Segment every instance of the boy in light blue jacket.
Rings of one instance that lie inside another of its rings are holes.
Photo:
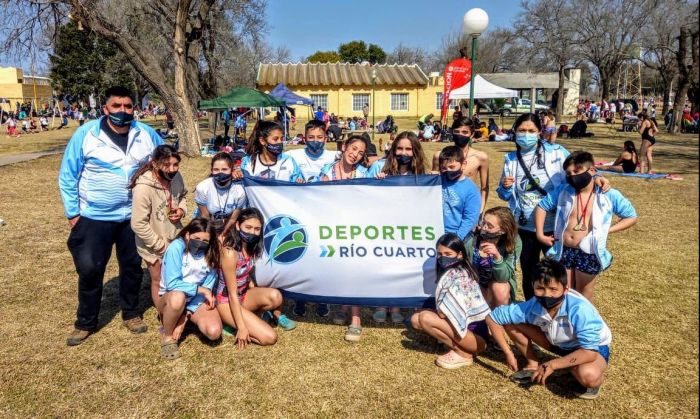
[[[563,167],[566,173],[566,183],[560,185],[539,202],[535,215],[535,224],[537,237],[540,242],[551,247],[547,256],[559,261],[566,267],[569,286],[583,295],[593,303],[595,280],[597,275],[611,265],[612,256],[606,247],[608,234],[624,230],[634,225],[637,221],[637,213],[631,203],[618,190],[610,189],[604,194],[594,181],[595,163],[592,154],[584,151],[575,151],[564,160]],[[556,212],[553,237],[544,235],[544,227],[546,212]],[[613,214],[622,219],[612,225]]]

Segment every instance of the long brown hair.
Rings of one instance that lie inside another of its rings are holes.
[[[253,162],[262,151],[263,147],[260,141],[261,138],[266,138],[270,135],[272,131],[277,130],[284,132],[283,128],[277,123],[268,121],[260,120],[255,125],[250,136],[245,150]]]
[[[499,239],[498,244],[503,246],[508,253],[512,253],[515,251],[515,247],[517,231],[517,224],[511,211],[508,207],[498,206],[489,209],[485,211],[484,215],[495,215],[499,220],[500,227],[504,233]]]
[[[128,189],[133,189],[136,185],[138,178],[148,171],[155,169],[164,164],[167,164],[170,158],[175,157],[179,163],[182,160],[180,155],[171,145],[163,144],[156,147],[147,161],[140,166],[132,176]]]
[[[399,167],[395,157],[396,150],[401,140],[408,139],[411,143],[413,154],[412,164],[413,174],[417,175],[421,174],[425,174],[425,156],[420,143],[416,134],[410,131],[404,131],[396,136],[387,155],[385,164],[382,170],[382,172],[390,176],[399,175]]]
[[[236,223],[242,223],[249,219],[256,218],[264,227],[264,218],[261,212],[257,208],[249,207],[248,208],[242,209],[229,232],[224,238],[223,243],[223,247],[230,248],[238,252],[241,252],[246,244],[241,238]],[[262,255],[263,249],[263,242],[262,236],[255,246],[248,245],[246,250],[253,259],[257,259]]]

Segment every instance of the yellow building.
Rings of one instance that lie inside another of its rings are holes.
[[[312,99],[315,104],[340,117],[363,117],[362,109],[365,104],[369,106],[371,119],[373,106],[376,121],[388,115],[399,117],[418,117],[431,113],[439,118],[443,92],[443,77],[437,73],[425,74],[418,65],[398,64],[375,65],[342,63],[261,63],[258,69],[256,83],[259,90],[269,92],[279,83],[283,83],[297,94]],[[486,79],[502,87],[518,90],[521,97],[528,98],[533,95],[539,99],[547,99],[558,86],[558,73],[499,73],[495,74],[480,74]],[[580,69],[573,69],[568,74],[565,93],[565,113],[574,113],[579,94]],[[298,115],[305,115],[309,108],[293,105]],[[454,111],[455,101],[451,101],[449,115]],[[497,78],[500,83],[495,83],[491,78]]]
[[[16,102],[22,104],[28,102],[33,103],[34,109],[41,109],[45,103],[51,103],[53,92],[49,78],[43,77],[34,77],[24,75],[22,69],[13,67],[0,67],[0,106],[5,111],[12,111],[16,110]]]

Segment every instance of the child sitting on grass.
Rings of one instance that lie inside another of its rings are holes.
[[[535,215],[535,223],[537,239],[547,246],[552,246],[546,255],[562,263],[566,267],[569,286],[593,302],[596,276],[611,265],[612,256],[606,248],[608,234],[627,229],[637,223],[637,215],[634,207],[618,190],[611,189],[605,193],[594,183],[595,165],[593,155],[584,151],[575,151],[564,160],[563,167],[566,173],[566,183],[560,185],[539,202]],[[556,216],[553,237],[544,235],[544,223],[547,212],[556,211]],[[613,214],[622,219],[612,225]]]
[[[562,264],[551,259],[544,259],[536,265],[533,278],[534,297],[525,302],[497,307],[487,316],[485,321],[492,333],[493,338],[503,351],[508,368],[517,372],[511,376],[511,380],[523,384],[534,382],[544,385],[548,377],[556,370],[571,368],[571,372],[576,380],[587,389],[577,394],[580,398],[593,399],[598,397],[608,363],[612,338],[610,330],[592,303],[576,291],[568,288],[566,269]],[[527,360],[525,367],[518,371],[518,363],[510,347],[505,340],[504,330]],[[543,363],[539,363],[533,344],[561,356]]]
[[[453,233],[447,233],[437,240],[436,276],[438,281],[435,293],[436,303],[436,310],[423,310],[412,315],[411,324],[414,329],[434,337],[450,349],[447,353],[437,357],[434,364],[446,369],[455,369],[471,365],[475,356],[485,350],[489,332],[484,320],[490,310],[481,293],[477,280],[478,276],[471,264],[462,239]]]
[[[501,305],[509,304],[515,301],[516,291],[515,266],[523,245],[517,233],[517,225],[510,209],[506,207],[500,206],[485,211],[482,223],[478,231],[478,235],[469,237],[465,245],[472,263],[478,274],[481,291],[489,305],[492,309]]]

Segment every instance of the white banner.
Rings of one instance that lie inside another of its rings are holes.
[[[256,279],[259,285],[279,288],[291,299],[339,304],[404,307],[431,306],[435,285],[435,243],[444,231],[442,209],[442,191],[439,176],[397,176],[381,180],[364,179],[306,184],[297,184],[246,177],[245,186],[250,205],[261,210],[265,218],[263,230],[264,255],[256,264]]]

